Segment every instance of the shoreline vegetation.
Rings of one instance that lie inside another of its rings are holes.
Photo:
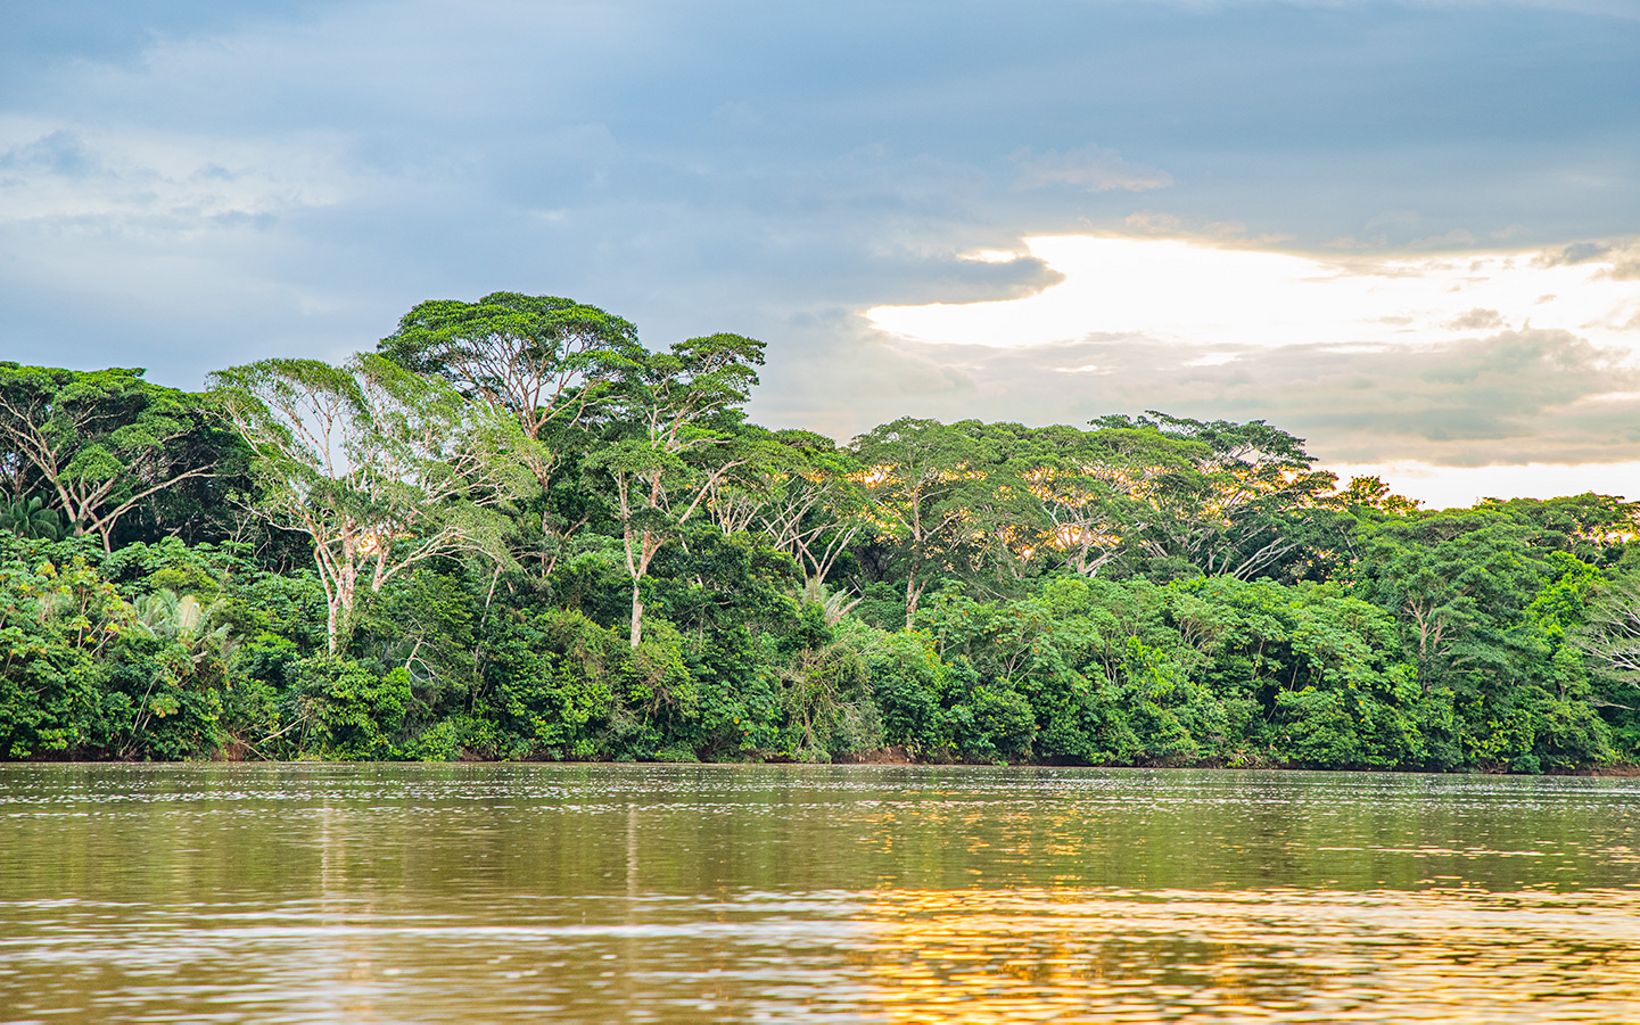
[[[1424,511],[1373,477],[1342,481],[1315,466],[1301,439],[1263,421],[1204,421],[1160,414],[1097,416],[1081,427],[900,418],[842,444],[809,431],[763,429],[744,415],[765,353],[756,339],[716,333],[650,351],[625,319],[573,300],[501,292],[478,301],[418,304],[378,346],[340,365],[279,357],[215,372],[199,394],[157,386],[132,369],[81,371],[0,363],[0,760],[482,760],[850,762],[895,753],[906,761],[1631,774],[1640,760],[1640,553],[1636,505],[1603,495],[1484,501],[1469,509]]]
[[[1626,763],[1562,767],[1525,773],[1498,766],[1448,770],[1403,767],[1385,768],[1339,766],[1321,767],[1292,764],[1231,764],[1224,762],[1194,762],[1137,763],[1021,760],[1013,761],[952,760],[942,761],[914,757],[900,749],[852,753],[824,762],[777,755],[710,760],[694,759],[664,761],[606,757],[574,758],[544,756],[505,758],[472,755],[433,759],[345,759],[308,754],[288,759],[247,758],[224,748],[207,757],[168,759],[50,758],[0,759],[0,766],[87,768],[110,766],[153,767],[157,768],[254,766],[293,768],[335,766],[543,766],[646,766],[667,765],[702,768],[727,768],[771,766],[854,768],[1007,769],[1109,769],[1148,772],[1275,773],[1351,773],[1482,777],[1531,776],[1597,779],[1640,779],[1640,764]]]

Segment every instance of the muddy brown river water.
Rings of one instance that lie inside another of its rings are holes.
[[[1640,1022],[1640,780],[1205,771],[913,767],[305,764],[144,766],[0,765],[0,1022],[1478,1022]]]

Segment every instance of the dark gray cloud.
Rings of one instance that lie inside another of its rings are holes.
[[[1385,443],[1472,460],[1515,428],[1452,396],[1457,388],[1530,396],[1525,381],[1440,379],[1464,363],[1431,356],[1410,394],[1391,402],[1395,358],[1282,350],[1215,367],[1188,367],[1203,352],[1115,338],[1034,354],[918,349],[871,336],[858,316],[867,306],[1019,296],[1055,279],[1039,262],[978,263],[957,258],[970,249],[1014,249],[1023,234],[1120,229],[1276,240],[1308,249],[1346,238],[1398,250],[1430,238],[1539,244],[1640,235],[1640,109],[1629,100],[1640,66],[1640,26],[1604,0],[1541,4],[1052,2],[1025,8],[975,3],[785,5],[716,0],[684,6],[630,0],[534,5],[497,0],[222,5],[172,0],[140,5],[67,0],[12,10],[0,42],[0,330],[7,357],[77,365],[142,364],[168,382],[196,386],[210,368],[279,351],[334,355],[370,345],[419,299],[513,289],[571,295],[633,317],[652,344],[720,328],[760,335],[772,345],[758,416],[845,433],[900,412],[1074,420],[1107,409],[1160,406],[1301,420],[1341,452],[1368,451],[1373,431],[1285,394],[1327,367],[1354,368],[1328,387],[1391,425]],[[1549,375],[1569,390],[1589,358]]]

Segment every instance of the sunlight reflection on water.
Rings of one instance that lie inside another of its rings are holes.
[[[1633,781],[1446,778],[1309,774],[885,768],[556,766],[232,766],[144,767],[5,766],[0,780],[0,1021],[430,1022],[543,1021],[1633,1022],[1640,1019],[1640,874],[1630,842],[1639,821]]]

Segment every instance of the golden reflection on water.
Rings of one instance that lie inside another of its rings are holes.
[[[1640,1020],[1640,893],[1630,890],[1495,893],[1433,888],[1414,892],[1190,891],[1101,892],[1037,890],[929,891],[897,890],[878,893],[865,910],[872,938],[852,957],[874,984],[863,997],[886,1021],[990,1023],[1033,1021],[1146,1022],[1571,1022],[1632,1023]]]
[[[0,1022],[432,1023],[643,1022],[1271,1022],[1640,1023],[1640,781],[908,767],[520,766],[0,766]]]

